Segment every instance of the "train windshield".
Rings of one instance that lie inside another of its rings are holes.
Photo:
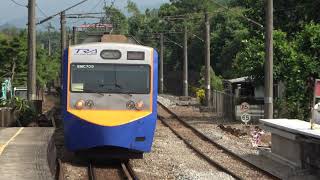
[[[77,64],[73,63],[75,64],[71,64],[71,92],[96,93],[119,93],[142,94],[149,94],[150,90],[150,65],[139,65],[117,64]]]

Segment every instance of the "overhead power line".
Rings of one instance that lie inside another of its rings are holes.
[[[99,0],[101,1],[97,1],[99,2],[95,5],[93,7],[89,12],[90,12],[94,10],[103,2],[105,1],[103,0]]]
[[[16,0],[10,0],[10,1],[19,6],[24,7],[29,7],[26,5],[24,5],[15,1]]]
[[[36,6],[41,14],[45,16],[45,17],[49,17],[48,16],[38,5],[37,3]]]
[[[219,3],[214,0],[211,0],[211,2],[230,12],[239,16],[256,25],[262,28],[264,27],[263,25],[256,21],[243,15],[233,11],[228,7],[223,5]]]
[[[180,47],[181,48],[182,48],[184,47],[180,44],[166,37],[165,38],[165,39],[174,44]]]
[[[56,16],[61,14],[61,13],[69,10],[89,0],[84,0],[78,3],[63,10],[59,12],[44,19],[37,23],[37,25],[41,24],[49,20],[50,20]]]

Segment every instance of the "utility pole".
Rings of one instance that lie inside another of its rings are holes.
[[[266,19],[266,39],[265,68],[265,89],[264,108],[264,118],[268,119],[272,119],[273,117],[273,0],[267,0]]]
[[[77,43],[77,36],[76,31],[77,33],[77,27],[73,27],[72,36],[72,45],[76,45]]]
[[[211,105],[210,100],[211,100],[210,81],[210,26],[209,19],[207,11],[205,14],[205,47],[206,45],[205,52],[205,93],[206,105],[209,106]]]
[[[63,63],[64,51],[66,48],[66,20],[65,11],[62,11],[60,15],[60,19],[61,31],[61,65],[60,80],[62,80],[62,74],[63,70],[62,72]]]
[[[27,92],[27,97],[29,101],[37,100],[36,99],[36,30],[35,19],[36,21],[35,14],[35,4],[36,4],[35,0],[28,0],[28,73]]]
[[[183,72],[183,96],[187,97],[188,95],[188,51],[187,53],[188,47],[187,43],[188,37],[188,32],[186,23],[185,22],[184,29],[184,55]]]
[[[72,36],[70,32],[68,32],[67,37],[67,48],[69,48],[72,44]]]
[[[50,57],[52,53],[51,52],[51,36],[50,38],[51,33],[51,29],[52,27],[50,22],[47,28],[48,28],[48,54]]]
[[[164,87],[163,70],[163,66],[164,54],[164,37],[163,33],[160,33],[160,55],[159,70],[159,80],[160,78],[159,92],[160,94],[163,93]]]

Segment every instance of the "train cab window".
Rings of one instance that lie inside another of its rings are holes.
[[[119,93],[142,94],[149,94],[150,90],[150,65],[139,65],[117,64],[71,64],[71,92],[96,93]]]
[[[145,58],[145,52],[141,51],[128,51],[127,54],[127,59],[130,60],[144,60]]]

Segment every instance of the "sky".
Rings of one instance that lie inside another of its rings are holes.
[[[0,25],[7,23],[12,24],[18,26],[23,26],[27,21],[27,8],[16,5],[13,1],[23,5],[27,5],[28,0],[1,0],[0,13]],[[35,0],[39,8],[36,8],[36,13],[39,20],[45,17],[43,14],[44,13],[48,16],[56,13],[64,9],[69,6],[77,3],[83,0]],[[104,0],[88,0],[88,1],[69,11],[66,13],[77,13],[93,11],[93,12],[97,12],[101,11],[101,7],[103,4]],[[169,2],[169,0],[131,0],[136,3],[141,10],[148,8],[158,8],[163,3]],[[127,0],[115,0],[114,5],[119,8],[123,11],[126,11],[125,7],[127,3]],[[57,18],[51,22],[54,26],[58,26],[59,22]],[[110,5],[112,0],[105,0],[106,3]]]

